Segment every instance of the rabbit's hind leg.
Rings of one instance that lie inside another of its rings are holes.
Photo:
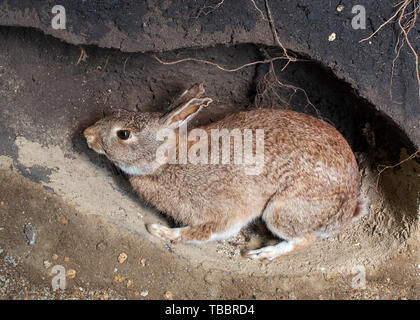
[[[296,252],[306,248],[314,242],[314,238],[312,236],[306,237],[295,238],[287,240],[281,242],[276,245],[271,246],[267,246],[256,250],[251,250],[246,253],[246,256],[252,259],[261,261],[262,262],[266,261],[270,261],[280,256]]]
[[[152,224],[147,226],[148,231],[152,234],[164,240],[167,240],[175,242],[183,242],[199,244],[200,243],[204,243],[209,241],[227,239],[233,237],[249,222],[247,221],[242,221],[235,224],[229,224],[209,222],[194,226],[189,226],[177,228],[171,228],[158,224]]]
[[[274,196],[267,205],[263,213],[262,219],[264,220],[268,229],[276,236],[284,240],[276,245],[264,247],[259,249],[247,251],[246,256],[252,259],[263,261],[270,261],[279,256],[289,254],[309,247],[318,237],[311,227],[312,225],[305,213],[314,210],[313,203],[310,203],[304,199],[283,199],[279,196]]]

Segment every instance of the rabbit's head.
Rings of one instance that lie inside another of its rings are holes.
[[[144,175],[151,174],[163,164],[156,158],[158,149],[165,141],[159,138],[159,133],[163,130],[175,130],[189,121],[204,107],[208,106],[213,100],[209,98],[200,98],[204,91],[203,84],[199,85],[195,85],[190,89],[185,91],[172,105],[166,114],[155,112],[139,112],[120,110],[100,120],[84,131],[84,135],[87,141],[88,146],[100,154],[103,154],[111,161],[126,173],[132,175]]]

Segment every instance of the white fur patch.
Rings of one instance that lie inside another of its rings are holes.
[[[180,233],[183,228],[169,228],[165,226],[158,224],[155,223],[148,226],[147,228],[150,233],[158,237],[163,240],[175,240],[179,238],[180,237]]]
[[[331,236],[331,234],[325,232],[317,231],[316,233],[319,238],[321,239],[325,239]]]
[[[128,167],[127,167],[119,165],[117,166],[125,173],[129,175],[138,176],[148,175],[153,173],[153,170],[148,168],[144,168]]]
[[[92,148],[93,150],[99,154],[105,154],[105,153],[102,149],[98,149]]]
[[[289,241],[285,241],[281,242],[276,245],[264,247],[259,249],[253,250],[248,251],[247,256],[252,259],[261,260],[268,260],[270,261],[279,256],[290,252],[294,250],[296,246],[304,240],[296,238]]]

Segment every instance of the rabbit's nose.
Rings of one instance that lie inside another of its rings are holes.
[[[87,143],[89,147],[93,148],[96,143],[97,139],[97,135],[94,129],[95,128],[90,127],[86,129],[85,129],[83,133],[86,139]]]
[[[83,133],[88,143],[93,141],[95,138],[95,136],[94,131],[92,127],[88,127],[90,128],[85,129]]]
[[[97,131],[95,126],[93,126],[86,129],[85,129],[83,133],[86,139],[88,147],[101,154],[105,154],[103,147],[101,138],[98,136]]]

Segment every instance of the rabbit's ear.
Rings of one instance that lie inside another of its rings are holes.
[[[203,84],[194,84],[192,87],[184,91],[171,105],[168,109],[169,112],[178,108],[182,105],[186,103],[190,100],[194,98],[199,98],[203,95],[205,91],[204,86]]]
[[[161,124],[165,126],[170,128],[175,129],[181,126],[189,121],[199,113],[201,109],[208,106],[213,100],[207,97],[205,98],[193,98],[179,107],[163,116],[161,119]]]

